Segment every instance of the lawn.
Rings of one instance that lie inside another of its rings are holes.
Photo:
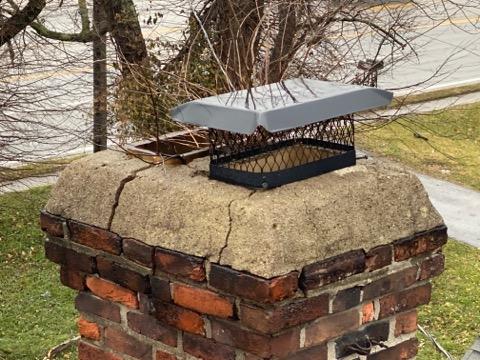
[[[403,163],[420,172],[448,180],[480,190],[480,103],[458,107],[436,114],[410,116],[372,131],[370,126],[360,126],[357,140],[359,147],[374,153]],[[446,271],[439,279],[435,280],[433,298],[431,304],[420,311],[420,323],[436,337],[443,346],[457,358],[461,358],[476,336],[480,336],[480,251],[469,246],[451,240],[445,248],[446,260]],[[420,360],[435,360],[444,358],[435,352],[429,341],[420,336],[421,344]]]
[[[43,236],[38,224],[38,215],[49,194],[49,188],[38,188],[31,191],[0,196],[0,356],[1,360],[24,360],[42,359],[50,348],[76,335],[75,320],[76,312],[73,306],[74,292],[60,284],[58,267],[44,258],[43,247]],[[63,354],[63,359],[76,359],[74,352]]]
[[[458,107],[438,114],[410,116],[372,131],[370,126],[359,126],[357,140],[359,147],[397,160],[417,170],[439,178],[443,178],[455,182],[480,190],[480,103]]]
[[[24,360],[41,359],[49,349],[67,339],[74,337],[76,333],[74,322],[76,315],[73,305],[74,291],[62,286],[58,279],[58,267],[44,258],[42,240],[43,236],[38,226],[38,212],[45,202],[49,193],[49,187],[44,187],[21,193],[0,196],[0,262],[2,266],[0,270],[0,360]],[[447,267],[446,272],[434,281],[434,290],[432,303],[420,310],[420,323],[433,334],[453,355],[460,357],[471,343],[475,335],[480,333],[480,298],[477,287],[480,282],[480,251],[452,240],[446,246]],[[431,343],[422,338],[419,360],[430,360],[443,359],[435,351]],[[74,359],[76,355],[73,351],[62,355],[62,359]]]

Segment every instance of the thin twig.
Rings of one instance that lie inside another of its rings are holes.
[[[57,345],[49,350],[47,354],[44,358],[43,360],[50,360],[55,359],[57,355],[58,355],[73,345],[77,343],[80,338],[80,336],[76,336],[76,337],[70,339]]]
[[[447,359],[451,360],[455,360],[455,358],[437,341],[435,337],[426,330],[419,324],[417,326],[420,331],[432,342],[435,346]]]

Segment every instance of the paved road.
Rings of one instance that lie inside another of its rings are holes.
[[[448,228],[450,236],[474,246],[480,249],[480,192],[475,191],[449,182],[433,178],[425,175],[417,174],[428,193],[433,204],[443,217]]]

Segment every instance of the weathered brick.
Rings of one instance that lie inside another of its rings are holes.
[[[68,269],[88,273],[94,273],[96,270],[95,262],[95,258],[92,257],[69,248],[67,248],[56,243],[47,240],[45,243],[45,256],[50,260],[58,264],[66,266]]]
[[[380,308],[379,319],[384,318],[397,313],[406,311],[429,303],[431,296],[431,285],[430,283],[408,289],[400,292],[387,295],[379,300],[380,304]]]
[[[153,307],[153,303],[151,297],[147,294],[137,293],[139,305],[139,311],[143,313],[148,315],[153,313],[154,308]]]
[[[78,360],[123,360],[117,356],[112,353],[87,343],[80,341],[78,344]]]
[[[154,248],[140,241],[131,238],[123,239],[123,253],[125,257],[142,265],[153,269],[153,262]]]
[[[74,221],[69,220],[68,225],[70,233],[70,239],[73,241],[94,249],[101,250],[117,255],[121,254],[122,248],[122,240],[118,235],[107,230],[90,225]]]
[[[393,254],[393,250],[392,245],[388,244],[386,245],[381,245],[373,248],[367,252],[366,257],[366,270],[371,271],[376,270],[389,265],[392,263]]]
[[[152,360],[152,346],[133,337],[127,334],[121,330],[116,328],[110,327],[105,328],[105,344],[112,349],[115,349],[115,351],[125,354],[137,359],[146,360]]]
[[[313,320],[328,314],[329,304],[329,298],[328,294],[323,294],[318,296],[297,301],[284,305],[271,307],[266,309],[243,303],[240,306],[240,319],[243,325],[263,333],[272,334],[287,328]]]
[[[151,277],[150,278],[150,282],[152,294],[152,297],[159,300],[166,302],[172,301],[171,300],[171,294],[170,283],[168,280],[154,276],[153,276]]]
[[[418,270],[416,266],[413,266],[398,272],[393,273],[370,283],[364,286],[363,291],[363,300],[370,300],[384,295],[392,292],[401,290],[406,288],[412,285],[416,282]]]
[[[91,275],[87,277],[86,284],[92,293],[106,300],[120,303],[130,308],[137,309],[139,306],[137,296],[137,294],[131,290],[122,287],[116,284],[98,277]]]
[[[381,322],[375,322],[361,330],[346,334],[335,341],[336,358],[342,358],[352,354],[360,354],[364,355],[368,354],[370,347],[374,344],[379,344],[388,340],[389,332],[389,321],[383,321]]]
[[[352,275],[363,272],[365,269],[365,254],[363,250],[353,250],[346,253],[323,260],[322,261],[305,266],[300,277],[300,285],[304,290],[309,290],[324,286],[346,278]]]
[[[208,290],[194,287],[177,283],[172,283],[172,295],[174,303],[180,306],[205,314],[212,315],[223,318],[228,318],[233,316],[233,302],[232,300]]]
[[[416,331],[417,327],[417,309],[404,313],[398,314],[396,317],[394,335],[397,337],[403,334],[408,334]]]
[[[120,323],[121,319],[120,314],[120,308],[115,304],[96,297],[88,293],[80,292],[77,296],[75,300],[75,306],[77,310],[81,312],[90,313],[109,320],[115,322]]]
[[[79,332],[82,337],[93,340],[98,341],[101,339],[101,330],[100,326],[96,323],[95,322],[91,322],[87,320],[81,316],[77,321],[77,325],[78,329]]]
[[[155,357],[155,360],[177,360],[177,357],[174,355],[170,353],[165,352],[160,350],[157,350]]]
[[[394,242],[394,253],[395,261],[402,261],[415,256],[438,249],[447,242],[447,229],[445,226],[441,226],[434,229],[416,234],[412,237],[398,240]]]
[[[243,297],[243,298],[265,303],[273,303],[284,299],[294,295],[298,287],[298,272],[292,272],[286,275],[273,278],[274,279],[264,279],[256,276],[241,272],[222,266],[212,263],[210,273],[209,282],[211,286],[225,292]]]
[[[223,344],[247,351],[255,355],[262,357],[266,357],[270,356],[270,337],[266,335],[261,334],[251,331],[245,329],[232,322],[212,320],[211,322],[212,328],[212,335],[213,339]]]
[[[368,356],[366,360],[405,360],[412,359],[416,356],[418,349],[418,339],[410,339],[406,341],[395,346],[379,352]]]
[[[162,248],[156,248],[155,251],[155,259],[154,257],[156,272],[158,271],[187,278],[196,281],[204,281],[206,277],[204,263],[204,259],[202,258]]]
[[[362,324],[365,324],[374,320],[375,314],[374,302],[368,302],[362,306]]]
[[[268,357],[272,356],[279,357],[283,357],[298,350],[300,345],[300,329],[296,328],[286,331],[281,334],[274,337],[248,330],[231,321],[211,320],[212,330],[212,335],[213,339],[219,342],[248,352],[261,357]]]
[[[321,344],[328,340],[332,339],[350,331],[357,329],[360,325],[361,320],[360,317],[360,313],[358,309],[352,309],[321,318],[317,321],[306,326],[305,329],[305,347]]]
[[[338,312],[343,311],[358,305],[360,303],[361,287],[354,287],[338,291],[333,301],[332,308],[332,312]]]
[[[154,340],[162,342],[170,346],[175,347],[177,346],[177,330],[167,325],[161,323],[151,316],[146,315],[139,313],[132,312],[128,312],[127,315],[128,326],[134,331],[145,336],[150,338]]]
[[[216,360],[235,360],[235,350],[228,346],[220,344],[216,342],[206,338],[190,334],[184,334],[183,339],[183,347],[184,351],[196,357],[201,359]]]
[[[149,279],[148,275],[144,275],[108,259],[102,256],[97,256],[97,264],[98,272],[101,277],[112,281],[131,290],[143,293],[148,293],[150,289]]]
[[[155,310],[155,315],[158,320],[181,330],[192,333],[201,335],[205,335],[204,320],[198,313],[186,309],[176,305],[157,301],[154,302]]]
[[[83,291],[86,287],[85,282],[86,275],[84,273],[72,270],[65,266],[61,266],[60,271],[60,279],[62,284],[66,286],[79,291]]]
[[[60,217],[51,214],[43,210],[42,210],[40,214],[40,225],[42,230],[48,234],[52,236],[63,238],[64,236],[64,232],[63,225],[64,219]]]
[[[284,358],[296,352],[300,349],[300,329],[299,327],[293,328],[284,332],[279,335],[273,336],[270,341],[270,354],[275,358]]]
[[[434,277],[440,275],[444,271],[445,263],[445,258],[443,254],[437,254],[423,261],[420,266],[420,271],[419,280],[423,280]]]
[[[328,360],[328,351],[326,343],[321,345],[312,347],[302,350],[294,354],[292,354],[282,359],[283,360]]]

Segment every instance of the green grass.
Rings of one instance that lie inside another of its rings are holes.
[[[461,359],[466,351],[472,344],[475,338],[480,335],[480,250],[454,240],[450,240],[444,249],[446,260],[446,270],[442,275],[434,280],[432,298],[430,305],[421,307],[419,313],[419,323],[437,339],[443,347],[457,359]],[[417,360],[440,360],[446,358],[437,352],[429,340],[419,335],[421,347]]]
[[[49,194],[49,188],[45,187],[19,193],[0,195],[0,356],[2,360],[24,360],[42,359],[50,348],[76,335],[75,322],[76,313],[73,306],[74,292],[60,284],[58,267],[44,258],[43,247],[43,235],[39,228],[38,221],[39,210],[44,204]],[[73,352],[66,352],[61,359],[76,358]]]
[[[368,130],[366,125],[360,127],[357,139],[359,147],[381,155],[395,159],[419,171],[441,178],[466,185],[480,191],[480,102],[472,105],[453,108],[439,114],[421,115],[410,116],[374,130]]]
[[[369,151],[398,161],[418,171],[455,182],[480,190],[480,103],[453,108],[438,114],[418,115],[405,118],[372,131],[367,131],[367,126],[361,127],[357,137],[360,147]],[[419,322],[456,358],[461,359],[476,337],[480,335],[480,251],[467,245],[451,240],[445,248],[446,262],[446,272],[434,281],[432,302],[428,306],[422,307],[419,313]],[[427,339],[419,333],[421,344],[418,360],[436,360],[444,359]]]
[[[408,95],[396,97],[392,102],[392,104],[388,107],[393,108],[398,107],[402,105],[415,104],[429,101],[438,100],[450,97],[454,97],[471,93],[476,92],[480,92],[480,83],[476,83],[474,84],[460,86],[437,90],[423,92],[421,93],[415,93]]]

